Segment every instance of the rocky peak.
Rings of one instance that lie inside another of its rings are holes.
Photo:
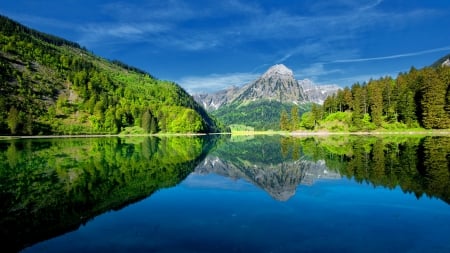
[[[268,69],[262,76],[261,78],[263,79],[267,79],[275,76],[282,77],[292,78],[294,79],[293,71],[282,64],[276,64]]]
[[[225,105],[229,105],[233,103],[241,103],[265,100],[279,101],[283,103],[291,103],[300,104],[306,102],[313,102],[321,104],[327,96],[336,93],[339,87],[335,85],[315,85],[312,81],[307,79],[297,81],[294,76],[293,71],[282,64],[276,64],[270,68],[256,80],[241,87],[234,86],[230,88],[210,94],[194,94],[194,99],[210,111],[216,110]]]
[[[444,61],[441,65],[441,66],[445,66],[449,67],[450,65],[450,58],[448,58],[448,59]]]
[[[242,92],[235,100],[240,102],[260,100],[273,100],[285,103],[301,103],[306,101],[306,97],[302,89],[302,88],[294,77],[292,70],[288,69],[284,64],[278,64],[271,67],[258,79],[254,82],[243,87]]]

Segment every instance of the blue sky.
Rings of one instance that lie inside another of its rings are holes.
[[[225,0],[221,1],[193,0],[104,1],[54,0],[39,1],[15,0],[1,2],[0,13],[33,28],[77,42],[91,51],[105,58],[119,60],[147,71],[158,78],[177,82],[189,92],[215,91],[231,85],[242,85],[257,78],[271,65],[282,63],[293,70],[297,79],[310,79],[319,84],[335,84],[346,86],[387,75],[395,76],[400,72],[408,71],[412,65],[419,68],[429,65],[439,58],[450,53],[450,0],[329,0],[279,1]]]

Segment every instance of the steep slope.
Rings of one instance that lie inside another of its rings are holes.
[[[303,79],[298,81],[307,97],[309,102],[311,102],[322,105],[327,97],[330,96],[334,94],[340,89],[341,89],[339,86],[335,85],[318,85],[314,84],[311,80],[307,79]]]
[[[107,61],[83,49],[76,43],[30,29],[6,17],[0,16],[0,93],[0,134],[67,134],[118,133],[129,127],[142,127],[142,132],[152,133],[159,132],[211,132],[219,130],[216,123],[199,104],[194,101],[191,96],[175,83],[157,80],[146,72],[117,61]]]
[[[318,85],[308,79],[296,80],[291,70],[282,64],[278,64],[271,67],[259,78],[253,82],[241,87],[231,86],[223,90],[214,93],[198,94],[193,94],[194,99],[204,107],[208,111],[213,111],[236,102],[242,103],[263,100],[278,101],[284,103],[291,103],[299,104],[312,102],[322,105],[327,96],[335,94],[340,87],[336,85]]]
[[[195,100],[199,103],[208,111],[212,111],[216,110],[222,106],[231,103],[240,93],[241,88],[240,88],[236,86],[232,86],[225,89],[211,94],[207,93],[201,94],[194,94],[193,96]]]
[[[254,82],[242,88],[242,93],[233,101],[243,103],[248,101],[263,100],[271,100],[278,101],[282,103],[301,103],[307,101],[306,95],[304,93],[303,89],[295,79],[292,71],[282,64],[277,64],[268,69],[261,77]]]

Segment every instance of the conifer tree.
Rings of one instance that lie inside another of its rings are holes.
[[[298,127],[300,120],[299,115],[299,111],[297,106],[293,106],[291,109],[291,128],[292,130],[296,130]]]
[[[382,93],[382,89],[380,81],[371,81],[367,86],[368,92],[370,113],[372,121],[376,126],[380,127],[382,124],[383,101]]]
[[[145,110],[145,111],[142,116],[141,123],[141,127],[144,129],[145,133],[150,133],[152,121],[151,123],[152,118],[151,120],[152,117],[149,110]]]
[[[8,114],[7,121],[8,126],[10,130],[13,135],[17,133],[17,128],[20,122],[20,117],[19,112],[15,107],[11,107]]]
[[[289,120],[288,113],[283,109],[280,116],[280,129],[283,131],[290,130],[289,124]]]
[[[421,71],[422,83],[421,94],[421,98],[420,102],[422,117],[422,123],[424,127],[428,129],[435,128],[446,128],[448,119],[444,107],[445,107],[445,103],[447,86],[441,78],[439,78],[438,74],[435,70],[430,68],[426,68]]]
[[[358,83],[357,83],[352,86],[351,90],[353,95],[352,104],[353,111],[352,116],[352,124],[357,128],[361,128],[363,115],[361,108],[362,108],[362,99],[363,101],[362,94],[362,89],[360,84]]]

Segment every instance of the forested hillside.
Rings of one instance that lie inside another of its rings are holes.
[[[280,112],[290,111],[289,112],[295,111],[298,119],[300,114],[310,109],[312,103],[307,103],[298,105],[291,103],[282,103],[278,101],[262,100],[244,104],[235,103],[224,106],[210,113],[219,119],[226,125],[239,125],[251,127],[255,130],[280,130],[279,116]]]
[[[308,129],[351,130],[370,130],[382,128],[389,129],[423,128],[428,129],[450,129],[450,67],[443,65],[429,67],[418,70],[413,68],[407,73],[400,73],[396,79],[385,77],[362,84],[357,83],[340,91],[335,95],[328,97],[322,106],[314,106],[312,111],[303,115],[301,125]]]
[[[191,133],[220,131],[216,123],[201,106],[194,101],[191,96],[175,83],[156,79],[146,72],[117,61],[109,61],[96,56],[75,43],[30,29],[6,17],[0,16],[0,134],[26,135],[45,134],[92,134],[97,133],[108,134],[119,133],[130,128],[134,131],[149,133],[165,132],[176,133],[192,132]]]

